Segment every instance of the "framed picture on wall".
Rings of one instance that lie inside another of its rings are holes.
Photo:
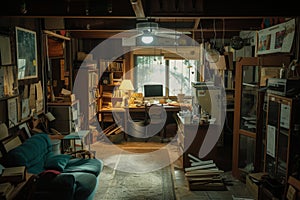
[[[295,23],[296,23],[295,19],[292,19],[288,21],[287,22],[275,25],[265,29],[259,30],[257,36],[257,47],[256,47],[258,55],[274,53],[288,53],[291,51],[294,40],[295,32]]]
[[[19,103],[18,101],[18,97],[14,97],[7,100],[7,107],[8,111],[7,109],[8,114],[9,128],[16,126],[18,123],[18,107]]]
[[[37,56],[37,47],[36,36],[36,32],[19,27],[16,27],[16,41],[17,57],[18,75],[18,79],[20,80],[25,79],[36,78],[38,77]]]

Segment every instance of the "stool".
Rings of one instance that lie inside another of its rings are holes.
[[[61,154],[60,145],[61,141],[58,139],[51,139],[52,147],[52,151],[54,154],[55,155]]]

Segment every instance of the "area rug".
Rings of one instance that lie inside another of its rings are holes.
[[[95,195],[95,200],[101,199],[102,200],[133,200],[174,200],[176,199],[174,190],[172,168],[171,165],[168,165],[159,169],[153,171],[142,173],[138,173],[124,172],[123,168],[133,165],[138,165],[145,168],[156,162],[161,162],[158,160],[140,159],[144,156],[144,152],[150,151],[148,149],[142,150],[140,149],[136,151],[130,150],[139,153],[123,153],[119,155],[120,159],[114,168],[109,167],[105,166],[99,177],[99,185]],[[162,154],[168,153],[167,150]],[[139,163],[135,163],[137,159]]]

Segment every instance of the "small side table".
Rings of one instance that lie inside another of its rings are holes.
[[[81,140],[81,149],[84,149],[84,144],[84,140],[89,139],[88,137],[90,132],[89,130],[80,130],[82,131],[72,132],[70,134],[66,135],[62,138],[62,153],[65,153],[66,151],[64,143],[66,140],[71,142],[69,145],[75,149],[71,151],[73,152],[74,151],[75,153],[76,149],[76,140]],[[87,142],[89,146],[90,142],[91,141],[85,141],[86,144]]]

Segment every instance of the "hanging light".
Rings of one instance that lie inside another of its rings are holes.
[[[21,14],[27,14],[28,11],[27,6],[25,1],[21,2],[20,6],[19,10],[20,9]]]
[[[220,54],[215,48],[216,39],[216,35],[215,20],[213,20],[214,37],[214,42],[213,46],[206,50],[205,56],[207,61],[210,63],[215,63],[219,61],[219,58]]]
[[[216,49],[210,48],[212,49],[207,49],[205,54],[206,58],[207,61],[211,63],[215,63],[219,61],[219,58],[220,54]]]
[[[149,35],[144,35],[141,37],[141,41],[145,44],[151,44],[154,40],[153,36]]]

